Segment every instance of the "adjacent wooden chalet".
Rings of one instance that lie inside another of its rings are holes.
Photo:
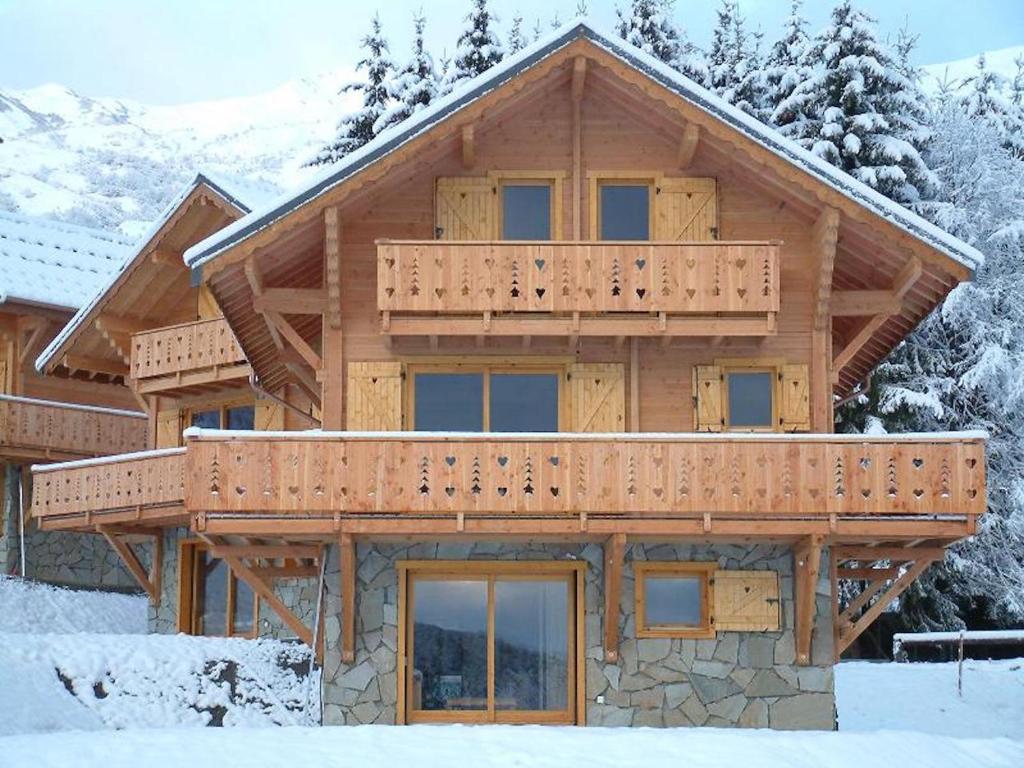
[[[166,564],[147,584],[158,605],[154,630],[228,634],[293,633],[325,654],[325,722],[506,722],[833,727],[831,662],[952,542],[971,534],[985,508],[984,434],[835,435],[832,408],[976,265],[980,254],[759,125],[670,69],[583,21],[569,24],[383,135],[291,195],[236,219],[217,208],[145,259],[153,278],[110,293],[50,350],[50,371],[87,356],[121,372],[138,396],[182,408],[237,375],[282,409],[271,431],[190,429],[183,448],[37,470],[33,512],[46,528],[129,532],[161,526]],[[157,352],[154,326],[200,320],[203,296],[238,346],[208,343],[180,331]],[[324,622],[313,627],[316,587],[325,572]],[[860,596],[840,607],[837,581],[861,584]],[[189,272],[160,254],[184,248]]]

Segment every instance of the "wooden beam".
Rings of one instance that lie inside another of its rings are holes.
[[[270,311],[295,315],[315,315],[322,314],[327,310],[328,299],[327,292],[321,289],[279,288],[265,288],[261,295],[254,298],[253,305],[256,312],[263,312]]]
[[[816,590],[820,572],[823,536],[811,535],[794,549],[794,602],[796,645],[796,662],[800,665],[809,665],[811,661],[811,648],[816,610]]]
[[[244,266],[244,273],[251,290],[255,299],[260,297],[264,292],[264,285],[262,272],[254,256],[250,256],[245,259]],[[280,351],[284,349],[284,344],[279,332],[272,322],[268,319],[266,313],[259,313],[263,318],[269,334],[276,348]]]
[[[680,169],[685,170],[692,164],[700,139],[700,127],[695,123],[691,122],[687,122],[683,130],[678,150],[677,160],[677,164]]]
[[[149,257],[154,264],[180,267],[185,269],[185,264],[183,258],[182,253],[166,249],[156,248],[150,252]]]
[[[878,314],[868,319],[854,335],[849,339],[843,348],[835,357],[832,364],[832,371],[833,383],[837,383],[839,375],[843,368],[850,363],[863,346],[867,343],[878,329],[888,321],[890,314]]]
[[[322,367],[322,359],[310,345],[280,313],[270,310],[264,310],[263,314],[267,321],[276,328],[281,335],[314,371],[319,371]]]
[[[625,552],[626,538],[625,534],[617,533],[609,537],[604,543],[604,594],[605,598],[604,615],[604,636],[605,662],[617,664],[619,656],[619,622],[623,563]]]
[[[291,565],[281,566],[253,567],[252,570],[259,578],[270,581],[275,579],[288,578],[316,578],[319,574],[319,568],[312,566]]]
[[[634,336],[630,340],[629,363],[630,409],[630,418],[629,431],[634,432],[640,432],[640,403],[639,344],[639,338]]]
[[[112,315],[107,313],[102,313],[94,320],[94,324],[98,331],[114,334],[124,334],[129,335],[151,329],[152,325],[141,320]]]
[[[117,376],[127,377],[130,372],[129,365],[101,358],[74,354],[66,354],[63,359],[63,365],[70,370],[83,370]]]
[[[300,362],[285,362],[286,369],[291,373],[294,378],[296,386],[306,394],[317,407],[321,407],[322,401],[322,389],[316,378],[315,374],[311,374],[307,368]]]
[[[49,322],[43,320],[35,325],[31,330],[28,337],[22,345],[19,356],[19,363],[24,364],[40,340],[48,331],[50,326]]]
[[[284,558],[317,560],[320,555],[320,547],[315,545],[299,545],[295,544],[275,545],[236,545],[216,544],[209,550],[211,557],[218,558],[233,557],[247,559],[279,559]]]
[[[333,329],[341,329],[340,243],[341,237],[341,228],[338,209],[334,207],[327,207],[324,212],[324,244],[325,278],[328,298],[327,313],[328,324]]]
[[[883,560],[898,562],[908,562],[923,558],[942,559],[947,552],[941,547],[902,547],[882,546],[878,547],[854,546],[837,546],[834,553],[837,563],[852,560],[860,562],[875,562]]]
[[[582,168],[582,98],[585,80],[586,68],[586,58],[581,56],[575,59],[574,64],[571,90],[572,108],[572,227],[572,237],[577,241],[581,241],[583,237],[582,226],[582,197],[583,193]],[[561,237],[563,233],[557,233],[556,237]]]
[[[817,265],[817,271],[814,295],[815,317],[815,328],[822,331],[826,326],[830,311],[830,301],[840,219],[840,211],[831,207],[826,207],[821,210],[813,228],[812,237]]]
[[[899,314],[902,310],[901,301],[895,296],[891,290],[847,290],[834,292],[831,299],[831,316],[852,316],[865,317],[880,314]]]
[[[158,605],[160,597],[159,592],[159,585],[153,581],[130,545],[104,526],[97,526],[97,530],[101,533],[120,558],[127,569],[143,589],[148,594],[151,604]]]
[[[466,125],[462,127],[461,138],[462,162],[464,169],[471,169],[475,163],[475,144],[474,129],[473,125]]]
[[[573,63],[573,68],[571,88],[571,97],[574,102],[579,102],[582,98],[584,90],[587,66],[587,59],[583,56],[576,56]]]
[[[278,597],[270,585],[260,577],[238,557],[229,555],[222,558],[236,577],[248,585],[281,619],[296,635],[302,641],[312,647],[312,632],[303,623]]]
[[[343,663],[349,664],[355,661],[355,623],[356,559],[355,539],[351,534],[343,533],[339,538],[341,610],[342,633],[341,654]]]
[[[909,291],[921,276],[923,272],[923,268],[921,260],[916,257],[911,257],[894,279],[892,286],[892,292],[894,297],[901,300]]]

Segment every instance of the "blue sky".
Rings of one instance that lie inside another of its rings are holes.
[[[284,81],[353,65],[358,58],[358,42],[375,10],[379,10],[396,59],[405,59],[414,9],[426,9],[429,43],[435,54],[452,49],[470,0],[189,0],[0,0],[0,87],[24,88],[56,81],[89,95],[127,97],[151,103],[166,104],[262,92]],[[905,21],[921,35],[917,63],[926,64],[964,58],[982,51],[1024,44],[1024,0],[859,0],[859,5],[877,18],[883,32],[894,33]],[[520,13],[530,28],[539,17],[547,25],[556,12],[563,22],[575,15],[577,0],[491,0],[503,33],[514,15]],[[707,42],[718,0],[676,0],[675,18],[699,45]],[[743,12],[772,39],[788,12],[789,0],[739,0]],[[805,0],[805,13],[815,30],[826,22],[831,0]],[[616,2],[589,0],[589,15],[605,27],[613,23]]]

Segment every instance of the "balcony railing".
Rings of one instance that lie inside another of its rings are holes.
[[[769,242],[516,242],[378,241],[378,308],[384,315],[385,333],[439,332],[444,333],[480,333],[479,321],[438,323],[436,315],[482,316],[483,333],[522,332],[522,321],[548,321],[531,325],[532,333],[616,333],[633,326],[638,334],[699,335],[729,331],[730,324],[746,336],[773,332],[775,314],[779,309],[779,243]],[[700,318],[727,319],[707,331]],[[533,318],[508,319],[512,313]],[[550,322],[554,316],[566,318],[565,322]]]
[[[134,453],[106,458],[63,463],[33,468],[32,514],[43,527],[80,527],[97,522],[139,521],[152,517],[154,513],[183,515],[185,448],[175,448]]]
[[[11,461],[24,460],[64,459],[104,455],[136,451],[145,448],[147,435],[146,415],[141,413],[5,395],[0,395],[0,458]]]
[[[429,433],[296,435],[287,437],[219,437],[214,433],[189,440],[186,506],[211,513],[254,513],[422,516],[461,514],[515,517],[589,515],[710,519],[779,520],[881,519],[971,519],[985,510],[984,437],[976,434],[857,436],[823,435],[592,435],[574,434],[526,435],[496,434],[445,436]]]
[[[221,317],[154,329],[133,334],[130,363],[131,376],[140,392],[163,391],[169,389],[186,389],[190,387],[215,385],[219,382],[247,376],[249,371],[244,354],[226,320]]]

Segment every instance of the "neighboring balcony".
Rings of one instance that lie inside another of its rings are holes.
[[[762,336],[774,334],[779,303],[779,242],[505,242],[399,241],[379,240],[378,247],[378,307],[382,314],[382,332],[392,335],[677,336]]]
[[[14,396],[0,395],[0,461],[16,463],[51,460],[56,461],[137,451],[146,447],[147,421],[145,414],[126,411]]]
[[[159,394],[174,396],[193,394],[237,385],[239,379],[246,379],[252,371],[226,319],[215,318],[139,332],[132,335],[130,370],[134,389],[141,394]]]
[[[142,523],[150,525],[187,523],[182,502],[184,498],[185,448],[175,448],[134,453],[106,458],[37,467],[33,469],[32,515],[43,529],[90,529],[99,524]]]
[[[974,531],[976,518],[985,511],[984,436],[976,433],[900,436],[659,434],[655,435],[513,434],[449,435],[410,432],[385,436],[375,433],[298,434],[289,437],[199,435],[189,439],[185,503],[201,530],[252,535],[289,531],[418,534],[466,532],[580,534],[629,533],[659,535],[786,536],[812,534],[846,537],[958,538]]]

